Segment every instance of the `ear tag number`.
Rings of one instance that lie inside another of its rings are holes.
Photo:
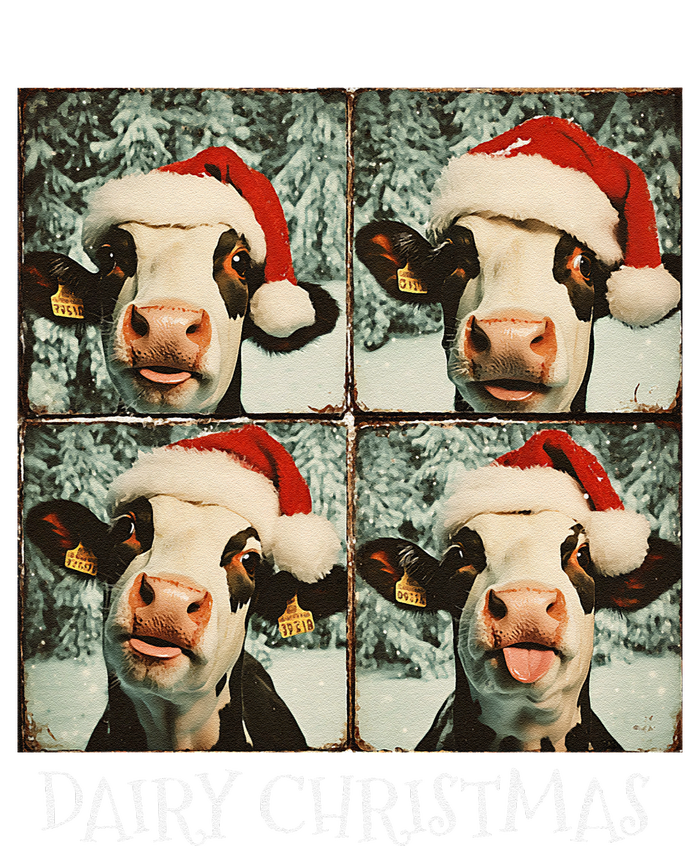
[[[404,292],[418,294],[427,294],[428,290],[419,278],[414,275],[409,268],[408,262],[405,267],[398,269],[397,276],[399,289]]]
[[[83,300],[63,287],[65,286],[59,284],[57,292],[51,298],[52,311],[55,316],[79,319],[84,319]]]
[[[401,603],[413,606],[422,607],[426,607],[427,603],[425,589],[413,579],[411,579],[405,571],[400,581],[396,583],[395,590],[396,600]]]
[[[97,557],[79,542],[77,547],[66,551],[64,566],[92,576],[97,576]]]
[[[315,626],[312,613],[299,607],[296,594],[287,604],[286,610],[278,619],[278,623],[280,634],[285,638],[304,633],[313,631]]]

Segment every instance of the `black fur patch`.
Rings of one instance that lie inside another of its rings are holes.
[[[580,539],[584,529],[579,523],[572,527],[571,532],[562,543],[560,548],[562,569],[575,588],[585,614],[589,614],[595,609],[595,581],[590,572],[592,568],[588,545]]]
[[[247,311],[249,299],[249,287],[253,282],[262,283],[264,278],[262,267],[253,265],[247,250],[248,246],[244,238],[238,234],[235,230],[231,229],[221,235],[213,256],[213,277],[216,282],[230,318],[244,317]],[[230,260],[231,255],[238,248],[235,265]]]
[[[594,253],[568,234],[564,234],[560,239],[555,250],[552,273],[556,281],[566,287],[570,301],[575,312],[577,319],[583,322],[589,322],[594,315],[594,307],[597,299],[605,300],[605,292],[606,282],[610,273],[596,257]],[[567,265],[571,257],[577,249],[581,252],[583,261],[587,264],[589,280],[575,279]]]

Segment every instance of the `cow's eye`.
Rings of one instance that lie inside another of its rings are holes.
[[[231,267],[238,276],[243,280],[245,280],[251,268],[251,260],[250,256],[246,250],[242,249],[231,256]]]
[[[585,253],[577,246],[571,255],[567,264],[572,276],[575,281],[579,282],[590,283],[592,276],[593,266],[591,257]]]
[[[256,567],[261,563],[261,555],[256,550],[248,550],[241,556],[240,560],[247,572],[252,577],[255,573]]]
[[[582,569],[588,573],[591,571],[591,564],[590,551],[587,543],[579,547],[576,553],[576,561]]]
[[[136,528],[135,515],[128,513],[119,517],[113,525],[111,533],[113,539],[116,544],[126,543],[135,538],[136,532]]]

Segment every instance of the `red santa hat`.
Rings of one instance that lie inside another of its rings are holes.
[[[573,122],[555,117],[540,117],[528,121],[478,146],[449,164],[437,184],[432,206],[431,230],[438,236],[459,217],[470,214],[507,217],[518,220],[535,219],[567,232],[594,251],[604,264],[616,268],[608,281],[608,302],[612,316],[632,326],[648,326],[658,321],[677,305],[680,298],[680,284],[661,264],[654,210],[645,177],[640,168],[627,157],[600,145]]]
[[[283,446],[261,428],[250,425],[235,430],[184,440],[139,456],[134,466],[116,479],[110,490],[110,501],[115,506],[140,496],[169,495],[188,502],[223,506],[245,518],[258,531],[264,554],[273,558],[278,567],[289,572],[302,582],[314,583],[327,575],[337,562],[340,542],[329,521],[313,512],[310,492],[293,459]]]
[[[630,572],[643,564],[648,548],[649,524],[644,515],[625,509],[598,460],[562,430],[543,430],[532,437],[519,449],[506,453],[488,466],[465,472],[459,480],[457,490],[447,503],[445,513],[445,529],[451,534],[479,514],[555,511],[569,515],[583,525],[588,539],[592,562],[601,575],[614,576]]]
[[[205,149],[191,159],[164,166],[145,174],[136,174],[109,181],[92,195],[83,225],[83,243],[87,249],[97,247],[97,241],[108,227],[127,222],[158,226],[194,226],[212,224],[226,224],[248,240],[252,260],[259,264],[265,261],[265,282],[253,295],[250,305],[251,317],[258,327],[273,337],[287,337],[297,330],[315,323],[315,312],[308,293],[297,284],[293,268],[287,223],[278,196],[268,179],[261,173],[251,168],[231,149],[224,147]]]

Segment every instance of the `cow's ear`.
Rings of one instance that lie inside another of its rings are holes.
[[[644,561],[639,567],[629,573],[611,577],[596,577],[596,608],[612,608],[624,611],[634,611],[648,605],[671,587],[681,578],[682,560],[680,548],[670,542],[654,537],[650,537],[648,551]]]
[[[391,538],[379,538],[364,544],[359,550],[357,560],[359,574],[386,599],[402,608],[419,612],[433,612],[445,608],[444,604],[436,590],[436,578],[439,574],[439,562],[415,544],[401,539]]]
[[[68,568],[80,574],[99,576],[100,560],[104,561],[108,540],[109,526],[101,521],[87,508],[79,503],[62,500],[55,500],[42,503],[31,509],[25,522],[25,533],[55,565]]]
[[[347,571],[342,567],[334,566],[328,575],[314,583],[301,582],[286,571],[275,573],[258,586],[256,602],[253,610],[269,622],[276,623],[286,610],[288,602],[296,596],[300,608],[313,614],[314,620],[322,619],[334,613],[347,610]]]
[[[62,254],[49,252],[27,253],[22,268],[22,292],[24,305],[33,312],[60,324],[73,324],[84,321],[92,323],[99,323],[101,312],[98,298],[99,290],[99,274],[91,272],[72,259]]]
[[[336,325],[340,311],[336,300],[320,285],[304,282],[297,282],[297,287],[303,289],[308,295],[315,313],[315,319],[313,324],[299,328],[290,335],[285,337],[275,337],[262,330],[248,314],[245,325],[244,337],[252,339],[256,344],[269,352],[276,353],[282,353],[294,351],[303,347],[316,338],[332,332]]]
[[[356,236],[355,247],[358,257],[368,268],[376,280],[389,295],[399,300],[415,304],[424,304],[435,302],[439,299],[443,278],[436,278],[430,266],[435,252],[427,240],[407,225],[393,221],[375,221],[361,228]]]

